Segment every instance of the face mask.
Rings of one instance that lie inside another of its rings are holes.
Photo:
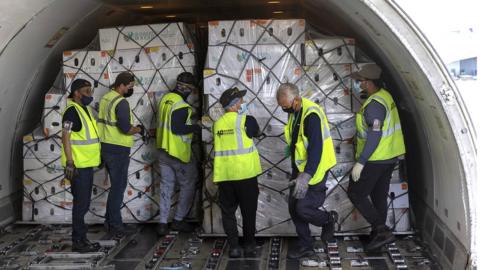
[[[239,110],[238,109],[238,114],[246,114],[246,113],[248,109],[247,105],[246,103],[242,103]]]
[[[129,88],[127,92],[127,93],[124,94],[124,97],[127,98],[133,95],[134,89],[133,88]]]
[[[354,94],[359,95],[360,95],[360,94],[362,91],[361,86],[360,88],[361,81],[354,81],[353,86],[353,88]]]
[[[93,100],[94,98],[90,96],[86,96],[82,95],[81,99],[81,103],[85,106],[89,105]]]
[[[295,111],[293,107],[294,100],[293,100],[290,108],[282,108],[282,110],[286,113],[290,113],[288,114],[293,113],[295,112]]]

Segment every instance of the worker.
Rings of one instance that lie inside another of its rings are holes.
[[[385,225],[387,213],[387,200],[391,176],[398,158],[405,154],[405,146],[398,111],[392,96],[385,89],[381,88],[382,82],[380,81],[381,71],[380,67],[375,64],[366,64],[357,72],[351,73],[351,78],[355,80],[355,87],[367,93],[367,98],[356,117],[356,162],[353,168],[348,189],[348,195],[351,201],[372,227],[371,241],[366,245],[366,250],[371,251],[391,242],[395,241],[395,237]]]
[[[218,119],[213,125],[214,143],[214,157],[213,182],[218,184],[219,198],[219,204],[221,209],[223,226],[230,247],[229,252],[230,258],[238,258],[242,256],[242,250],[239,244],[237,225],[235,214],[239,205],[242,214],[244,242],[243,257],[253,257],[256,253],[255,231],[257,204],[259,193],[257,177],[262,172],[259,155],[252,138],[260,135],[258,123],[253,116],[246,115],[247,107],[243,99],[247,91],[236,88],[231,88],[221,93],[220,102],[226,113]]]
[[[156,228],[156,231],[159,236],[163,236],[169,232],[168,221],[170,210],[172,204],[171,200],[175,189],[175,182],[180,188],[177,205],[171,228],[176,231],[187,232],[193,231],[195,227],[184,219],[190,210],[194,196],[198,178],[197,165],[191,149],[193,134],[201,132],[201,127],[196,124],[191,124],[192,109],[190,105],[186,102],[189,95],[196,90],[196,80],[193,74],[189,72],[182,72],[177,77],[176,87],[169,93],[163,96],[159,104],[158,113],[158,125],[156,131],[156,146],[158,150],[157,168],[161,176],[160,184],[159,223]]]
[[[126,99],[133,94],[135,77],[129,72],[123,72],[117,75],[110,91],[102,97],[99,105],[98,124],[101,143],[101,156],[109,176],[111,186],[109,192],[107,202],[105,222],[105,226],[108,232],[116,238],[120,238],[132,232],[123,223],[121,215],[121,206],[123,202],[124,193],[128,182],[128,171],[130,159],[130,150],[134,143],[133,134],[143,134],[145,129],[142,125],[133,126],[133,119],[129,104]]]
[[[83,79],[77,79],[72,82],[69,97],[68,95],[67,106],[62,117],[62,150],[61,159],[62,165],[65,169],[65,178],[70,181],[73,198],[72,221],[72,251],[77,252],[93,252],[98,250],[99,246],[91,243],[87,238],[88,227],[85,223],[84,218],[89,209],[93,182],[93,173],[94,167],[100,166],[100,144],[97,130],[96,121],[88,105],[93,101],[91,83]]]
[[[290,83],[283,83],[278,89],[276,95],[278,104],[284,112],[288,113],[288,120],[284,134],[288,145],[285,151],[286,155],[290,156],[292,164],[292,178],[289,200],[289,211],[298,235],[297,247],[286,256],[291,259],[297,259],[314,255],[314,241],[309,228],[309,224],[322,227],[321,239],[326,242],[334,240],[334,226],[339,215],[334,211],[329,212],[321,209],[326,197],[326,183],[329,170],[336,164],[336,160],[333,143],[330,133],[328,121],[322,108],[308,99],[300,97],[298,87]]]

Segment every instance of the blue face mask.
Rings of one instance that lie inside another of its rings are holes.
[[[353,86],[353,88],[354,94],[359,95],[360,95],[360,94],[362,91],[361,86],[360,88],[361,81],[354,81]]]
[[[85,106],[87,106],[92,102],[94,98],[90,96],[84,96],[82,95],[81,99],[81,103]]]
[[[238,114],[246,114],[248,109],[248,108],[246,103],[242,103],[239,110],[238,109]]]

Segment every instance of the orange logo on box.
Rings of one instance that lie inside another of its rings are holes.
[[[253,71],[252,69],[247,69],[246,72],[246,78],[247,82],[251,82],[252,81]]]
[[[218,26],[219,25],[219,21],[210,21],[207,23],[211,26]]]
[[[70,51],[64,51],[63,54],[65,56],[71,56],[72,54],[72,52]]]
[[[109,73],[104,73],[104,79],[109,79]]]
[[[406,183],[402,183],[401,186],[402,191],[403,190],[407,190],[408,188],[408,184]]]
[[[301,75],[302,69],[300,67],[296,67],[294,71],[294,74],[298,76]]]
[[[267,23],[271,20],[251,20],[250,23],[251,27],[255,26],[256,24],[260,25],[264,25],[269,24]]]
[[[45,100],[50,100],[52,97],[52,95],[48,94],[45,96]]]
[[[108,54],[106,51],[101,51],[101,57],[106,57]]]

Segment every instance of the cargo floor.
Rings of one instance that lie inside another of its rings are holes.
[[[77,254],[71,252],[70,227],[57,225],[42,226],[34,225],[16,225],[4,230],[0,237],[0,269],[208,269],[233,270],[280,269],[285,270],[310,269],[440,269],[428,254],[428,248],[424,246],[413,236],[397,236],[396,244],[384,247],[379,253],[363,253],[364,238],[352,236],[348,237],[338,236],[336,241],[325,246],[321,241],[317,242],[316,255],[304,261],[286,259],[288,253],[295,249],[294,238],[258,238],[258,255],[254,258],[228,259],[228,247],[222,237],[199,237],[194,234],[178,234],[173,232],[165,237],[157,238],[153,224],[135,226],[137,233],[121,239],[113,239],[104,231],[103,226],[90,226],[89,239],[98,242],[101,247],[98,253]],[[309,262],[310,267],[301,265]]]

